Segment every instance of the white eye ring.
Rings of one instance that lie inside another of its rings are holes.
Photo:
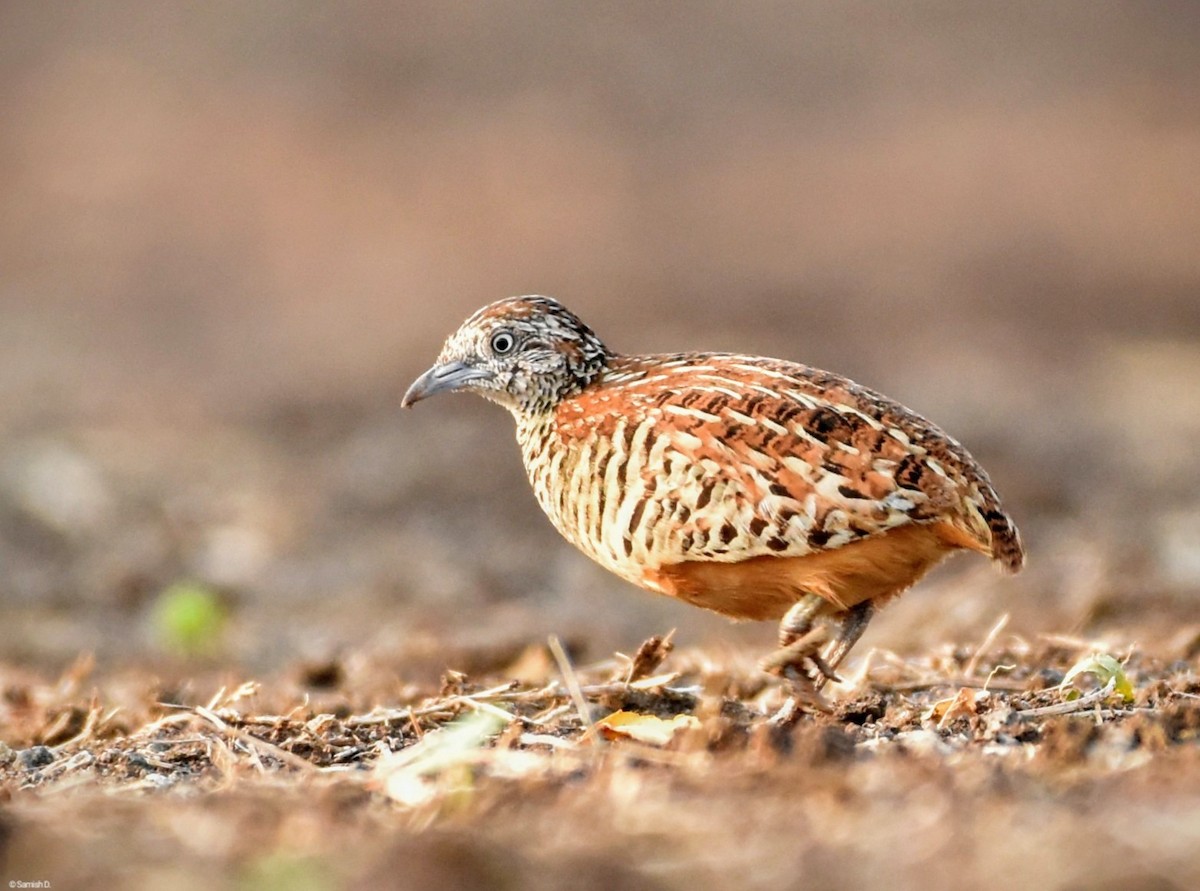
[[[508,354],[515,348],[516,340],[514,336],[511,332],[502,330],[492,335],[490,342],[490,347],[493,353],[498,356],[502,356]]]

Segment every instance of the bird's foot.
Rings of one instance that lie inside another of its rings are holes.
[[[798,685],[793,687],[793,692],[777,710],[766,719],[766,724],[773,727],[784,728],[792,727],[806,714],[832,714],[833,708],[820,692],[812,688],[802,689]]]
[[[806,674],[812,681],[818,676],[826,679],[838,679],[829,665],[821,656],[820,649],[829,638],[829,629],[823,625],[810,630],[802,636],[788,644],[779,648],[761,661],[760,668],[766,672],[793,680],[798,673]]]
[[[828,640],[829,632],[825,625],[812,629],[802,636],[785,646],[779,648],[760,663],[762,670],[788,681],[792,689],[792,694],[782,708],[770,719],[770,723],[786,726],[795,721],[801,711],[831,712],[831,707],[819,691],[827,680],[839,680],[821,654],[821,647]]]
[[[778,710],[765,720],[768,727],[783,728],[789,728],[798,722],[803,712],[796,696],[789,696]]]

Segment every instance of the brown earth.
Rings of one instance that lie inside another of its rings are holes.
[[[649,652],[651,658],[615,659],[569,675],[588,705],[589,720],[621,711],[666,719],[693,714],[697,720],[658,741],[587,726],[545,647],[531,647],[510,663],[472,677],[451,672],[437,689],[397,685],[393,672],[373,666],[328,663],[197,698],[198,678],[174,688],[139,672],[94,681],[81,665],[52,685],[11,672],[4,679],[3,735],[21,749],[0,749],[7,875],[60,887],[805,887],[889,885],[906,888],[1190,888],[1199,880],[1200,795],[1192,778],[1200,766],[1200,679],[1195,638],[1184,653],[1131,652],[1124,666],[1134,690],[1128,700],[1106,687],[1059,686],[1074,661],[1104,644],[1066,639],[1028,642],[998,633],[979,645],[908,660],[873,651],[864,677],[831,703],[832,711],[777,728],[762,717],[782,700],[745,658],[715,661],[705,652]],[[456,718],[482,714],[499,716],[479,740],[420,762],[391,764],[437,739]]]

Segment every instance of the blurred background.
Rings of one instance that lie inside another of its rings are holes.
[[[437,666],[559,633],[598,657],[676,625],[687,644],[769,647],[772,628],[736,625],[628,588],[559,541],[528,492],[507,414],[477,399],[451,397],[401,413],[399,397],[462,319],[484,302],[520,292],[559,296],[621,351],[725,349],[779,356],[837,370],[909,404],[958,436],[986,466],[1026,535],[1030,569],[1007,581],[976,560],[957,559],[878,620],[865,642],[903,651],[944,640],[977,639],[1006,611],[1013,631],[1169,635],[1196,622],[1200,575],[1200,11],[1194,3],[657,3],[509,2],[505,4],[236,2],[202,4],[4,3],[0,9],[0,649],[4,660],[60,667],[85,650],[110,663],[157,659],[171,642],[159,615],[164,590],[211,591],[230,616],[216,656],[254,671],[356,653]]]

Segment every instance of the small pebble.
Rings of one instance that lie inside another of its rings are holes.
[[[135,752],[129,753],[126,757],[126,763],[131,768],[146,771],[150,771],[154,770],[154,766],[141,754]]]
[[[45,746],[34,746],[27,749],[21,750],[17,755],[20,764],[23,769],[32,770],[47,766],[55,761],[56,757],[51,749]]]

